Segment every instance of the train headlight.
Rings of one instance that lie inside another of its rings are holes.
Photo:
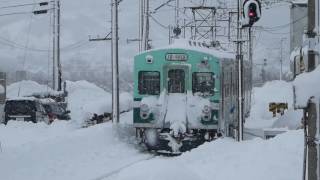
[[[205,105],[202,111],[202,120],[206,121],[210,121],[211,119],[212,114],[211,111],[211,107],[207,105]]]
[[[146,104],[142,104],[140,107],[140,116],[142,119],[146,119],[149,118],[150,113],[150,109],[148,105]]]

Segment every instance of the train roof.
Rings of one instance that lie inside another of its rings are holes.
[[[208,46],[207,43],[203,42],[194,41],[190,40],[184,40],[178,39],[180,40],[174,40],[176,41],[172,44],[171,45],[159,48],[152,49],[141,53],[141,54],[150,52],[155,51],[171,49],[184,49],[194,51],[196,51],[212,55],[212,56],[223,59],[235,59],[235,54],[231,52],[224,50],[221,48],[213,48]]]

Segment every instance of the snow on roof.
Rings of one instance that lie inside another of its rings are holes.
[[[234,59],[235,58],[235,54],[231,52],[229,52],[220,48],[221,49],[215,48],[208,48],[207,43],[203,42],[194,41],[183,39],[176,39],[172,45],[167,46],[146,51],[144,53],[153,51],[158,50],[173,49],[184,49],[201,52],[209,54],[214,56],[218,58]]]
[[[290,2],[293,4],[306,4],[309,2],[306,0],[294,0]]]
[[[38,99],[34,97],[14,97],[6,100],[9,101],[34,101]]]
[[[319,82],[320,72],[320,66],[318,66],[314,71],[307,73],[302,74],[297,77],[293,83],[293,84],[295,88],[295,93],[296,97],[295,102],[295,106],[298,108],[303,108],[307,106],[307,103],[309,99],[313,96],[317,98],[319,98],[320,96],[320,86]]]

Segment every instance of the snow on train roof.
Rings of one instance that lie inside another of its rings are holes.
[[[158,50],[173,49],[184,49],[201,52],[206,53],[218,58],[233,59],[235,59],[235,54],[222,49],[214,48],[208,48],[208,46],[203,42],[194,41],[182,39],[176,39],[174,43],[168,46],[153,49],[143,52],[144,53],[150,52]]]

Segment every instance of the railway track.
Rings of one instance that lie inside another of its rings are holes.
[[[154,154],[153,156],[141,159],[127,164],[120,167],[115,170],[112,170],[112,171],[102,175],[96,178],[92,179],[89,180],[106,180],[112,176],[117,174],[124,170],[125,169],[130,167],[141,162],[150,160],[155,158],[156,157]]]

